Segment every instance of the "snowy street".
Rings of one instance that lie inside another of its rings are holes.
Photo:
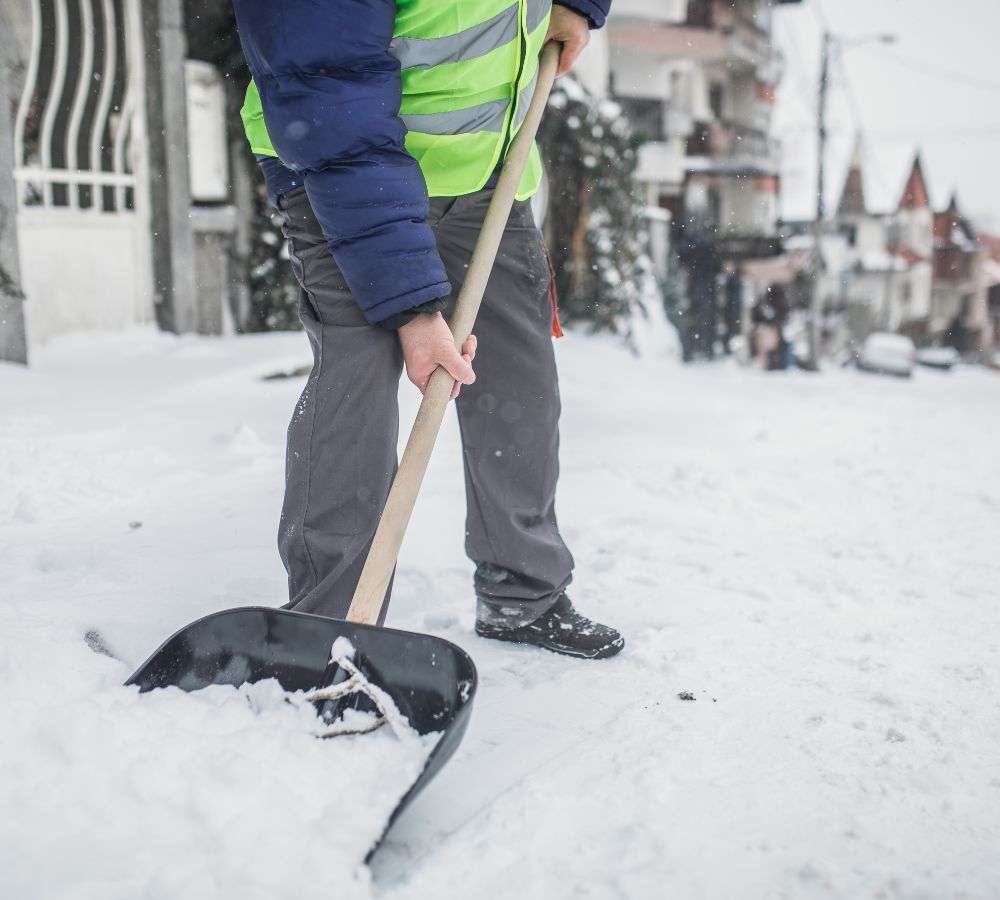
[[[619,658],[594,664],[476,638],[470,564],[462,553],[464,501],[457,428],[450,415],[404,546],[388,625],[443,636],[471,653],[481,678],[470,731],[455,757],[397,825],[369,874],[359,866],[364,840],[348,840],[352,811],[329,787],[327,749],[343,766],[348,755],[310,738],[283,737],[270,719],[231,714],[216,725],[206,701],[173,698],[178,728],[151,737],[172,758],[170,791],[155,786],[158,764],[145,744],[159,719],[121,681],[170,634],[205,613],[236,606],[283,604],[286,585],[274,541],[282,490],[285,427],[305,379],[261,380],[309,362],[302,334],[200,340],[136,331],[120,336],[61,338],[38,351],[30,371],[0,365],[0,895],[21,900],[254,900],[267,897],[536,898],[996,898],[1000,882],[1000,374],[962,366],[951,374],[922,370],[906,382],[830,368],[818,376],[633,358],[612,341],[573,334],[558,344],[564,411],[559,516],[578,563],[571,597],[586,614],[620,627],[629,643]],[[180,753],[197,732],[216,730],[205,752]],[[403,383],[404,434],[417,394]],[[97,634],[114,659],[87,646],[87,633]]]

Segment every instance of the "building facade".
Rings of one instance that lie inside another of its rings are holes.
[[[828,269],[822,285],[824,308],[829,312],[846,311],[848,332],[855,343],[874,331],[892,331],[906,334],[922,345],[949,345],[970,356],[990,348],[995,337],[989,310],[989,290],[992,282],[989,252],[953,196],[946,208],[935,213],[921,156],[917,153],[907,173],[898,204],[888,214],[871,211],[866,200],[862,157],[859,144],[850,164],[833,224],[824,241],[823,253]]]
[[[638,174],[649,206],[665,210],[671,219],[673,243],[688,274],[691,333],[695,354],[711,355],[717,336],[720,276],[727,263],[772,257],[782,251],[777,237],[780,147],[769,131],[783,61],[772,39],[772,18],[780,2],[757,0],[617,0],[609,26],[611,91],[628,115],[642,142]]]
[[[957,196],[953,194],[947,207],[933,216],[933,280],[928,332],[934,339],[945,340],[961,351],[969,354],[992,346],[994,336],[989,308],[990,256],[971,221],[963,214]]]

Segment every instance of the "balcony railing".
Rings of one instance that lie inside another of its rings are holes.
[[[765,131],[738,123],[728,122],[724,127],[729,139],[729,155],[771,160],[776,159],[778,152],[778,142]]]
[[[743,164],[771,168],[776,163],[780,148],[779,143],[766,132],[737,123],[725,122],[697,122],[686,144],[686,152],[689,157],[701,157],[713,162],[736,165]]]
[[[690,264],[712,260],[717,262],[723,260],[741,261],[774,258],[784,253],[784,243],[781,237],[754,231],[740,232],[723,230],[708,221],[696,221],[681,216],[673,225],[671,241],[683,262]]]
[[[733,25],[724,29],[726,36],[726,52],[730,58],[741,61],[755,69],[764,71],[771,79],[780,73],[782,57],[769,36],[755,27],[737,18]]]

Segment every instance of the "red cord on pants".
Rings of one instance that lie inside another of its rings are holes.
[[[552,311],[552,319],[551,332],[553,337],[560,338],[564,336],[564,332],[561,326],[559,314],[559,302],[555,271],[547,247],[545,247],[545,253],[550,275],[549,294]]]

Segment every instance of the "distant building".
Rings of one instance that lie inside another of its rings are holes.
[[[866,201],[861,149],[859,144],[851,160],[833,224],[824,240],[823,253],[827,271],[820,286],[826,311],[846,311],[849,334],[856,342],[875,330],[897,331],[911,336],[920,344],[950,344],[964,353],[972,353],[989,346],[994,336],[988,299],[990,283],[989,254],[953,196],[947,208],[935,214],[921,157],[918,152],[909,168],[896,210],[884,214],[871,211]]]
[[[782,61],[771,35],[772,14],[782,0],[617,0],[608,28],[612,95],[622,104],[643,142],[638,172],[649,206],[664,209],[673,222],[673,242],[687,271],[692,319],[689,324],[696,351],[710,355],[716,339],[719,281],[725,262],[773,257],[782,250],[777,235],[780,147],[769,131]]]
[[[888,236],[889,252],[902,266],[890,299],[888,320],[883,324],[891,330],[904,332],[919,340],[928,336],[931,308],[933,273],[933,230],[934,216],[921,158],[918,152],[913,161],[894,218],[890,220]]]
[[[934,244],[933,259],[934,270],[931,313],[929,327],[931,336],[944,341],[969,354],[984,349],[992,343],[992,329],[990,320],[988,296],[990,286],[987,265],[990,258],[973,225],[961,212],[957,196],[953,194],[947,208],[934,216],[933,233]]]
[[[987,258],[984,267],[984,278],[987,294],[987,320],[986,339],[989,343],[986,348],[1000,346],[1000,236],[980,234],[980,240],[986,250]]]
[[[860,338],[875,330],[893,328],[892,322],[899,321],[913,289],[908,283],[908,264],[889,249],[891,216],[875,214],[869,207],[865,191],[861,141],[856,144],[835,217],[835,227],[824,243],[824,257],[827,268],[827,309],[847,310],[853,337]],[[836,286],[831,290],[829,286],[832,279]],[[829,297],[840,297],[839,304]]]

